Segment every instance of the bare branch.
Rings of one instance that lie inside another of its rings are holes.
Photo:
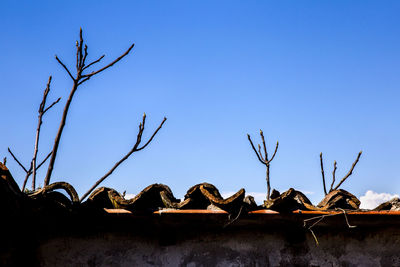
[[[87,50],[88,48],[86,44],[85,45],[84,50],[84,54],[81,65],[81,67],[82,69],[85,65],[86,58],[88,54]]]
[[[21,191],[24,191],[26,186],[26,184],[29,178],[32,173],[32,163],[31,161],[30,167],[27,173],[26,174],[23,184]]]
[[[101,61],[105,56],[106,55],[102,55],[100,58],[92,62],[86,66],[85,67],[84,66],[82,70],[88,69],[89,67]]]
[[[3,165],[6,166],[7,161],[7,157],[4,157],[3,160]]]
[[[323,160],[322,151],[320,154],[320,162],[321,170],[323,185],[323,187],[325,195],[327,195],[325,180],[324,169],[323,164]]]
[[[52,153],[51,151],[42,162],[37,166],[36,170],[37,170],[45,163]]]
[[[78,50],[79,54],[79,60],[78,65],[80,70],[82,68],[82,64],[83,62],[82,63],[83,57],[82,53],[83,39],[82,28],[80,28],[80,32],[79,37],[80,35],[79,48]]]
[[[249,141],[253,149],[257,156],[257,157],[262,164],[266,165],[265,161],[260,158],[260,156],[257,151],[256,148],[255,148],[253,143],[249,134],[247,134],[248,138]]]
[[[91,78],[89,77],[88,77],[84,79],[79,81],[78,85],[80,85],[85,82],[89,80]]]
[[[41,129],[43,115],[56,104],[60,101],[61,98],[59,98],[48,107],[46,109],[45,107],[48,94],[50,91],[52,76],[50,76],[45,90],[43,96],[42,101],[39,108],[38,123],[36,133],[35,141],[34,152],[31,163],[32,174],[32,190],[35,190],[36,186],[36,169],[37,171],[36,163],[39,146],[40,131]],[[26,179],[27,180],[28,179],[30,174],[27,174]]]
[[[140,148],[137,147],[140,145],[142,134],[143,134],[146,116],[146,114],[144,114],[142,120],[142,121],[139,125],[139,131],[137,135],[137,139],[136,142],[130,151],[120,160],[102,177],[81,197],[80,202],[82,202],[95,188],[109,176],[117,169],[119,165],[129,158],[133,153],[141,150],[147,146],[153,139],[154,137],[161,128],[164,123],[166,120],[165,116],[159,127],[155,130],[155,131],[151,137],[146,143],[145,145]]]
[[[74,83],[69,96],[65,105],[58,131],[56,136],[55,139],[49,164],[47,173],[44,182],[44,186],[50,185],[49,184],[50,180],[58,150],[59,144],[65,124],[69,109],[71,103],[74,95],[78,87],[78,85],[76,81],[74,79]]]
[[[264,161],[266,160],[264,159],[261,151],[261,146],[262,145],[258,144],[258,151],[259,155],[263,162]]]
[[[268,155],[266,147],[265,139],[263,133],[263,132],[260,128],[260,135],[262,140],[264,152],[265,158],[265,162],[267,165],[268,161]]]
[[[80,42],[76,41],[76,51],[77,49],[76,56],[76,69],[78,70],[80,68],[79,65],[80,60],[79,59],[79,43]]]
[[[268,162],[268,164],[273,160],[275,156],[278,149],[279,144],[278,140],[276,146],[276,147],[272,157],[271,158]]]
[[[43,111],[45,107],[47,96],[50,90],[50,86],[52,78],[52,76],[49,76],[49,78],[45,89],[43,93],[43,97],[41,103],[39,107],[38,114],[43,113]]]
[[[86,75],[82,75],[83,70],[92,65],[100,61],[104,57],[101,57],[97,60],[84,67],[87,54],[87,46],[84,47],[85,55],[82,54],[82,48],[84,43],[82,33],[82,29],[80,29],[80,39],[76,46],[77,48],[76,62],[77,70],[76,78],[74,78],[65,65],[56,57],[57,61],[61,64],[68,73],[74,82],[68,98],[66,102],[62,116],[57,134],[55,138],[47,173],[44,182],[44,186],[49,185],[54,166],[57,153],[63,130],[65,126],[68,113],[70,105],[72,101],[74,95],[79,86],[84,82],[88,80],[93,76],[99,73],[112,66],[119,61],[124,57],[130,52],[134,45],[133,43],[126,52],[112,62],[106,66],[98,70]]]
[[[82,77],[84,78],[93,76],[107,69],[112,66],[119,61],[124,57],[129,54],[129,53],[132,49],[134,46],[134,44],[132,44],[124,54],[123,54],[112,62],[110,63],[104,67],[100,69],[89,74],[83,75]]]
[[[351,169],[349,171],[346,175],[346,176],[342,178],[342,179],[339,183],[333,190],[337,190],[340,186],[352,173],[356,165],[357,164],[362,153],[362,152],[361,150],[358,154],[357,158],[356,159],[352,165]]]
[[[15,156],[12,152],[10,148],[8,148],[8,152],[10,153],[13,158],[26,173],[28,173],[28,171],[22,164]]]
[[[59,63],[67,72],[71,78],[71,79],[75,81],[75,78],[74,78],[69,70],[64,64],[57,56],[56,54],[55,58]]]
[[[333,188],[335,181],[336,176],[335,176],[337,168],[337,163],[338,162],[334,161],[334,168],[332,174],[332,181],[329,192],[330,192],[334,189]]]
[[[31,161],[31,166],[27,173],[23,183],[23,185],[21,189],[21,191],[24,191],[25,189],[26,184],[28,179],[33,172],[32,169],[32,163]],[[51,154],[51,151],[46,157],[36,168],[37,171],[47,160]],[[37,188],[32,189],[34,190]]]
[[[270,193],[271,189],[270,184],[270,163],[274,158],[277,152],[279,146],[279,142],[277,142],[272,158],[268,161],[268,154],[266,146],[265,138],[264,137],[263,132],[260,128],[260,134],[262,141],[265,156],[263,157],[261,150],[261,146],[262,145],[258,144],[258,153],[251,139],[249,134],[247,134],[248,138],[248,139],[250,143],[260,162],[266,166],[266,171],[267,191],[267,200],[271,199],[270,198]]]
[[[146,143],[146,144],[141,147],[136,150],[139,151],[145,148],[153,139],[158,132],[162,127],[164,123],[167,119],[165,116],[163,120],[161,123],[150,138]],[[143,125],[143,131],[144,129],[144,123]]]
[[[61,100],[61,97],[60,97],[55,101],[43,111],[43,115],[45,113],[50,109]]]

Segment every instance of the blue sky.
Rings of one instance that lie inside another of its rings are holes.
[[[81,26],[89,48],[89,58],[94,59],[105,52],[105,63],[123,52],[134,42],[134,51],[117,65],[83,85],[75,96],[62,139],[52,179],[69,181],[82,194],[130,149],[136,138],[137,126],[144,111],[148,116],[146,136],[150,134],[165,115],[169,120],[147,149],[132,156],[102,185],[135,194],[148,185],[157,182],[169,185],[175,194],[181,198],[190,186],[205,181],[213,183],[223,192],[238,191],[242,186],[249,192],[266,192],[265,169],[258,161],[246,138],[247,132],[258,142],[258,130],[263,128],[270,151],[278,139],[281,145],[271,167],[271,186],[281,191],[293,187],[308,193],[310,199],[317,203],[323,196],[318,153],[324,152],[326,176],[329,182],[334,160],[338,161],[337,177],[341,178],[347,172],[359,151],[364,151],[352,177],[341,187],[359,196],[370,190],[392,194],[399,193],[400,185],[398,166],[400,143],[399,104],[400,38],[399,1],[113,1],[40,1],[2,1],[0,5],[2,32],[0,45],[1,113],[0,155],[8,157],[8,165],[17,181],[22,184],[24,175],[7,153],[8,145],[27,166],[32,156],[38,108],[48,76],[54,75],[49,101],[61,96],[61,103],[45,116],[39,153],[41,157],[50,151],[64,105],[72,83],[54,58],[55,53],[69,66],[73,67],[75,43]],[[46,174],[43,167],[39,180]]]

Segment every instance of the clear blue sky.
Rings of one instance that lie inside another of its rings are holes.
[[[44,117],[40,148],[41,157],[50,151],[64,104],[72,84],[67,75],[54,59],[55,53],[73,68],[75,43],[81,26],[88,45],[90,60],[106,53],[105,63],[122,53],[133,41],[136,45],[132,53],[116,66],[83,85],[77,93],[73,102],[55,166],[53,181],[62,180],[70,182],[82,194],[130,149],[136,138],[137,126],[144,111],[148,114],[147,137],[165,115],[168,119],[164,127],[147,149],[131,156],[103,185],[136,194],[150,183],[168,184],[177,196],[182,196],[190,186],[205,181],[213,183],[223,192],[238,191],[242,186],[249,192],[266,192],[265,169],[258,161],[246,138],[247,132],[258,142],[258,130],[263,128],[270,151],[278,139],[281,145],[271,167],[271,186],[281,191],[291,187],[311,193],[307,195],[316,203],[323,195],[318,153],[324,152],[326,176],[329,182],[334,159],[338,161],[337,177],[341,178],[348,170],[359,151],[364,151],[352,177],[342,187],[358,196],[370,189],[379,192],[400,193],[399,169],[400,131],[399,117],[400,53],[400,3],[395,1],[201,1],[39,1],[0,1],[1,40],[0,44],[1,116],[0,155],[8,157],[8,165],[17,181],[22,184],[24,174],[7,153],[7,146],[11,147],[27,166],[32,156],[38,108],[48,76],[54,75],[49,101],[61,96],[63,101]],[[46,174],[43,167],[39,181]]]

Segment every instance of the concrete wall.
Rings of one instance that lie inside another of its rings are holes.
[[[397,226],[381,227],[359,227],[351,229],[344,227],[333,227],[325,226],[312,228],[320,244],[318,246],[310,231],[301,227],[297,224],[291,224],[279,226],[258,225],[254,227],[245,224],[229,227],[217,227],[210,229],[195,227],[170,227],[158,229],[154,232],[132,233],[128,231],[106,232],[87,235],[56,237],[41,243],[37,251],[39,262],[44,266],[400,266],[400,230]]]
[[[64,219],[58,218],[47,224],[52,226],[45,235],[41,235],[31,243],[9,253],[8,263],[44,266],[400,266],[400,229],[396,220],[381,220],[361,218],[357,220],[349,216],[350,222],[358,226],[349,230],[343,218],[325,219],[313,229],[319,243],[318,247],[310,231],[303,227],[303,218],[291,218],[287,220],[264,218],[254,218],[239,220],[227,225],[226,218],[207,216],[199,216],[184,217],[172,215],[168,217],[117,218],[85,221],[70,220],[66,224]]]

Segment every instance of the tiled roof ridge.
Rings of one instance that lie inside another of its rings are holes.
[[[263,205],[257,205],[252,196],[245,196],[245,189],[242,188],[230,197],[223,198],[217,188],[209,183],[202,183],[192,186],[187,192],[182,201],[176,198],[170,188],[163,184],[153,184],[146,187],[132,199],[125,199],[123,195],[111,188],[101,187],[96,189],[85,202],[80,203],[75,190],[72,186],[64,182],[54,183],[31,194],[25,194],[21,192],[7,168],[0,163],[0,196],[0,206],[9,206],[12,210],[17,211],[23,207],[36,210],[49,209],[58,209],[71,210],[76,207],[101,210],[105,209],[122,209],[133,212],[145,214],[164,209],[189,210],[222,210],[232,214],[240,214],[262,209],[268,209],[284,213],[296,210],[311,211],[325,211],[341,209],[348,210],[359,210],[360,201],[353,194],[341,189],[332,191],[316,206],[301,192],[291,188],[281,194],[274,190],[270,200],[265,200]],[[400,199],[394,199],[379,206],[376,210],[398,210]],[[54,189],[64,189],[70,198]]]

